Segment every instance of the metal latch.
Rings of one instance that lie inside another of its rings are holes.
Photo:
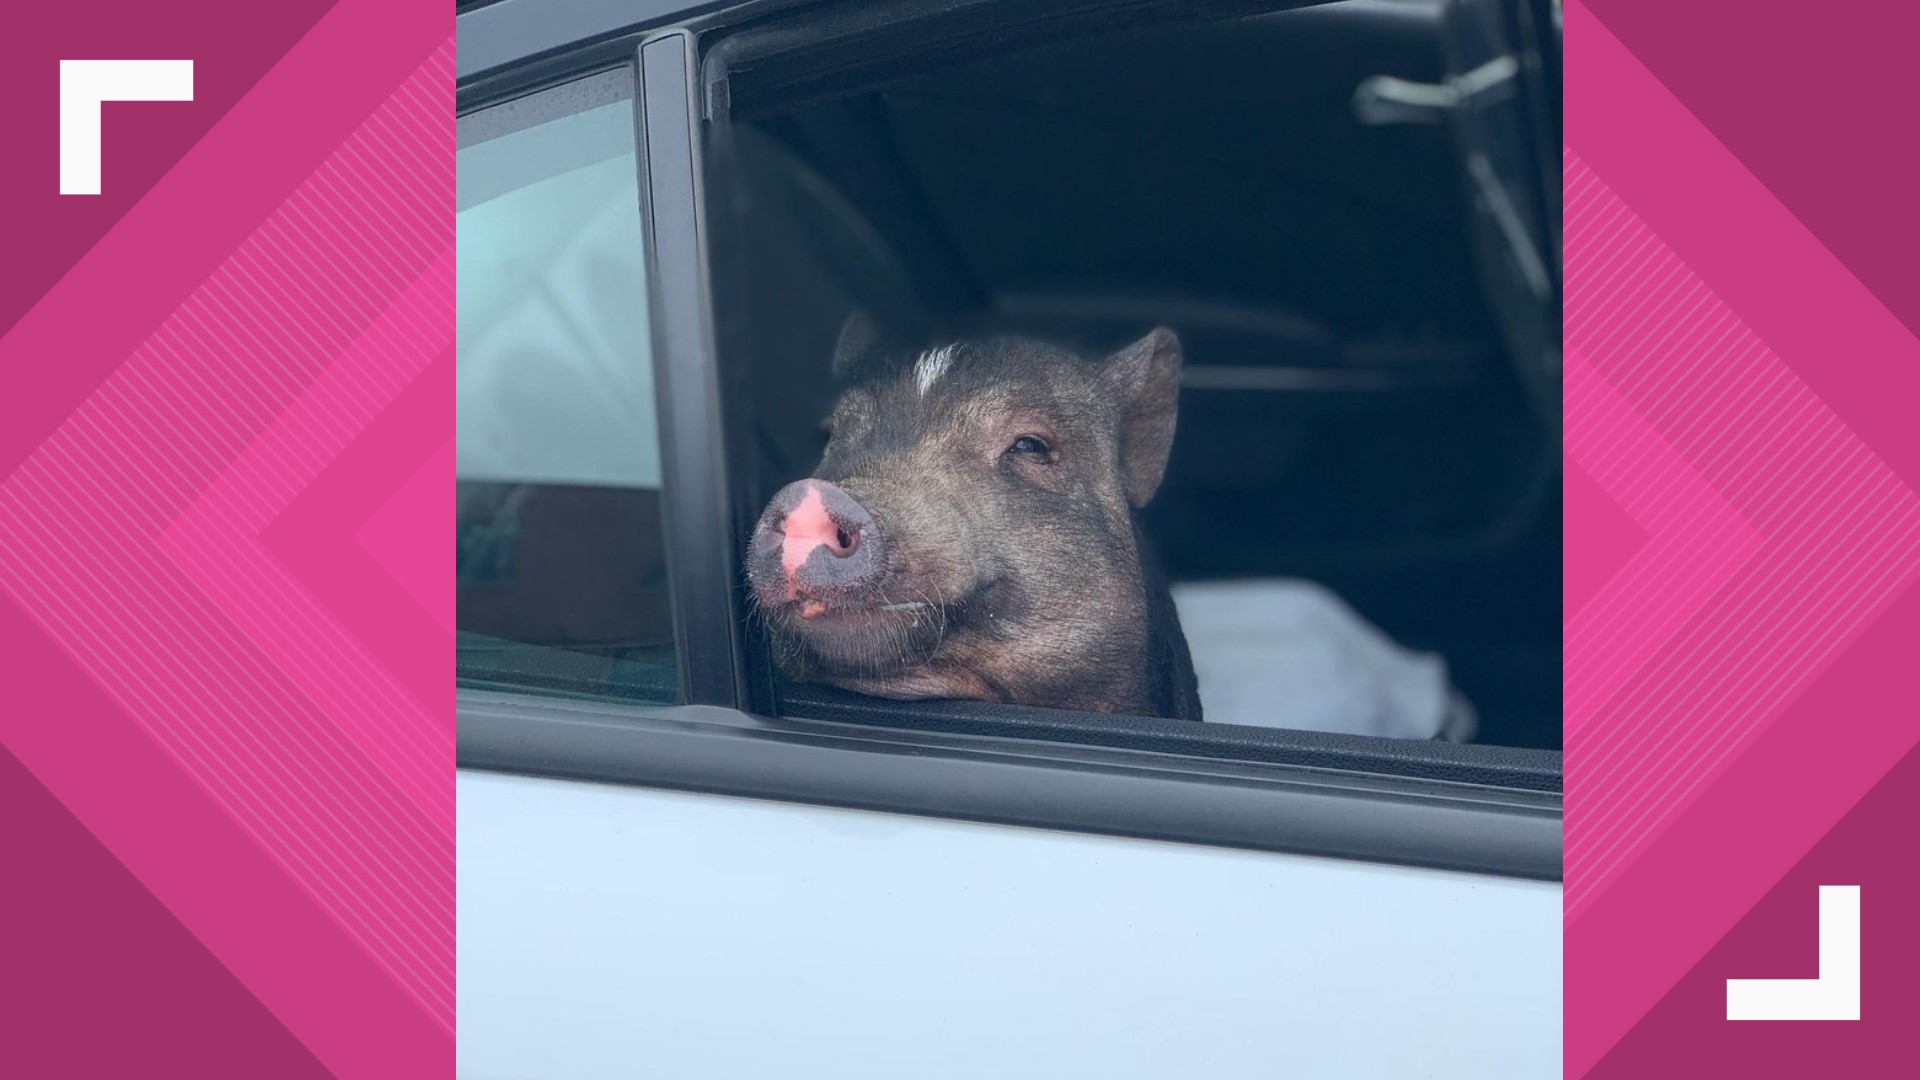
[[[1371,126],[1405,123],[1442,123],[1449,113],[1463,106],[1489,104],[1505,100],[1513,95],[1520,64],[1514,56],[1504,55],[1438,84],[1416,82],[1385,75],[1368,77],[1356,88],[1353,107],[1360,122]]]

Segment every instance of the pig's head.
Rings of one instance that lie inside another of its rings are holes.
[[[868,323],[856,316],[842,334],[833,367],[844,388],[826,425],[830,440],[814,475],[777,492],[755,528],[747,568],[758,610],[772,637],[777,661],[790,677],[892,698],[958,698],[1115,711],[1149,711],[1147,600],[1132,514],[1150,500],[1162,479],[1174,435],[1181,348],[1173,332],[1161,328],[1107,358],[1093,361],[1036,341],[1010,338],[968,340],[903,354],[880,348]]]

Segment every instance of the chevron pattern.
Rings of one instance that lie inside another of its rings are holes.
[[[0,639],[23,664],[21,708],[0,709],[0,742],[22,769],[0,775],[45,789],[38,805],[94,844],[119,909],[78,908],[44,974],[53,981],[108,924],[164,925],[178,953],[120,976],[165,998],[175,973],[201,972],[203,998],[180,1003],[191,1060],[159,1062],[114,1039],[65,1040],[57,1074],[427,1076],[451,1068],[453,1026],[453,688],[451,611],[453,243],[453,47],[450,9],[339,0],[275,47],[282,54],[193,137],[165,146],[118,144],[109,112],[107,186],[147,170],[154,179],[0,339],[0,369],[19,390],[0,449]],[[195,63],[219,82],[223,58],[262,44],[239,39],[204,46]],[[49,209],[47,249],[60,241],[62,205]],[[212,4],[205,33],[217,42],[224,11]]]
[[[1604,496],[1567,504],[1568,576],[1605,576],[1605,584],[1566,611],[1567,1076],[1669,1076],[1679,1061],[1710,1061],[1730,1074],[1769,1075],[1796,1056],[1827,1075],[1886,1059],[1886,1045],[1820,1025],[1730,1025],[1723,1017],[1726,978],[1811,976],[1816,885],[1862,883],[1869,934],[1876,906],[1916,898],[1885,857],[1848,863],[1825,857],[1831,879],[1803,870],[1865,831],[1902,835],[1889,788],[1920,733],[1900,701],[1911,662],[1898,646],[1920,573],[1920,434],[1889,405],[1910,387],[1920,343],[1825,234],[1808,229],[1816,200],[1852,196],[1789,182],[1776,148],[1811,136],[1805,102],[1779,100],[1764,57],[1807,56],[1803,35],[1831,36],[1835,57],[1853,53],[1858,31],[1809,31],[1807,19],[1711,1],[1683,12],[1643,0],[1594,0],[1567,4],[1566,307],[1568,458]],[[1624,560],[1606,539],[1620,530],[1599,508],[1609,501],[1645,534]],[[1796,95],[1847,85],[1843,63],[1820,75],[1794,74]],[[1852,110],[1858,87],[1829,103]]]

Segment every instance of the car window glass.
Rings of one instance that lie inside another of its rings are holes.
[[[622,69],[571,83],[461,119],[458,157],[458,342],[457,357],[460,674],[468,681],[672,700],[676,683],[660,519],[661,468],[649,330],[630,71]]]

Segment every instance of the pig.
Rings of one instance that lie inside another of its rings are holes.
[[[1162,327],[1102,360],[1018,336],[970,339],[902,353],[885,348],[871,321],[856,314],[843,328],[832,361],[839,396],[826,423],[829,443],[812,475],[775,493],[751,536],[746,567],[756,613],[770,635],[775,662],[788,677],[890,699],[953,699],[1201,720],[1197,680],[1169,590],[1144,564],[1137,514],[1161,484],[1174,438],[1182,351],[1175,333]]]

